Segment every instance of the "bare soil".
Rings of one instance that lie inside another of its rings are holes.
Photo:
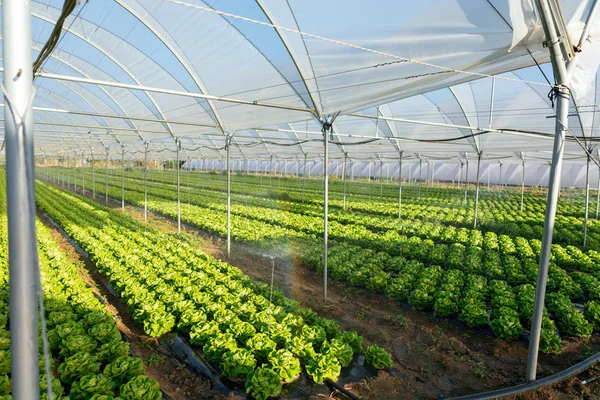
[[[277,258],[273,284],[306,307],[310,307],[322,316],[335,320],[345,330],[354,330],[363,336],[366,345],[376,344],[390,351],[394,359],[394,367],[362,381],[345,384],[345,388],[366,399],[437,399],[482,392],[523,383],[527,356],[527,344],[523,341],[509,341],[496,338],[489,329],[469,329],[458,321],[436,318],[430,313],[411,310],[407,305],[333,279],[329,279],[327,303],[323,301],[323,277],[302,266],[291,262],[288,248],[284,257]],[[225,257],[225,243],[222,239],[183,224],[181,230],[192,235],[198,247],[215,257],[238,267],[253,278],[269,283],[271,278],[271,261],[247,245],[232,243],[232,258]],[[587,379],[600,375],[600,365],[556,385],[514,397],[514,399],[600,399],[600,378],[586,385]],[[588,340],[570,338],[561,355],[540,355],[538,378],[558,372],[600,351],[600,336],[596,333]],[[177,233],[177,223],[166,217],[148,212],[148,225],[170,233]],[[139,220],[144,221],[143,210],[127,205],[125,212]],[[335,392],[329,397],[346,397]],[[407,322],[407,327],[400,323],[398,317]],[[108,204],[116,209],[121,205]]]

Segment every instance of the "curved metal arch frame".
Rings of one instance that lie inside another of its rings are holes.
[[[103,54],[114,63],[134,81],[138,85],[142,85],[141,81],[125,66],[111,54],[111,53],[95,42],[87,38],[83,34],[76,30],[72,27],[63,27],[64,31],[73,35],[87,43]],[[167,120],[161,108],[151,94],[147,91],[143,91],[152,103],[160,115],[162,119]],[[53,19],[33,11],[32,12],[32,16],[48,23],[56,23]],[[165,125],[172,138],[175,138],[171,126],[166,122]],[[89,23],[95,26],[99,29],[104,29],[96,25]],[[110,31],[105,31],[113,35]]]
[[[63,59],[54,52],[49,56],[56,60],[71,68],[83,76],[87,78],[91,78],[91,76],[69,62]],[[119,101],[103,87],[97,84],[97,87],[110,98],[126,117],[127,113],[121,105]],[[59,51],[77,59],[84,63],[89,64],[84,60],[71,53],[61,49]],[[134,121],[128,119],[127,122],[130,127],[134,129],[138,129]],[[63,82],[55,79],[55,82],[59,82],[66,87],[70,87]],[[137,133],[141,140],[143,141],[145,140],[138,130]],[[73,83],[79,87],[84,87],[80,84],[75,82]],[[113,109],[109,104],[105,102],[108,108]],[[104,117],[100,117],[106,122],[108,127],[108,123]],[[103,101],[100,98],[99,101]]]

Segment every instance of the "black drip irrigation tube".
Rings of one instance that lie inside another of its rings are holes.
[[[594,364],[600,361],[600,352],[580,362],[558,373],[530,382],[510,387],[482,393],[457,397],[449,399],[447,400],[482,400],[503,398],[507,396],[520,394],[534,390],[557,383],[580,373],[592,366]]]
[[[347,397],[352,400],[362,400],[361,398],[357,396],[345,389],[341,386],[329,379],[327,379],[323,382],[333,391],[337,390],[338,391]]]

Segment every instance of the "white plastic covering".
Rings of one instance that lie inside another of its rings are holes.
[[[553,79],[541,27],[532,0],[425,0],[414,2],[383,0],[369,4],[361,0],[328,1],[306,0],[252,0],[221,2],[193,0],[119,0],[83,2],[65,22],[62,39],[41,70],[66,79],[38,77],[35,82],[36,149],[41,157],[76,151],[120,152],[123,144],[128,157],[142,158],[144,140],[149,140],[152,153],[174,157],[174,137],[182,137],[183,157],[222,158],[226,133],[234,133],[232,156],[237,159],[318,160],[323,151],[320,119],[339,115],[334,123],[334,145],[330,146],[332,161],[398,160],[401,151],[405,160],[429,159],[454,165],[483,151],[483,161],[519,163],[522,156],[543,163],[549,158],[554,128],[554,111],[548,96]],[[570,112],[571,131],[593,150],[597,129],[597,65],[600,60],[600,21],[593,21],[572,77],[577,104]],[[46,41],[62,9],[62,0],[38,0],[32,2],[34,57]],[[561,0],[561,6],[572,39],[579,39],[595,0]],[[572,162],[586,162],[582,148],[569,137],[565,157]],[[142,86],[161,90],[135,90],[118,84]],[[168,94],[164,91],[193,94],[197,97]]]

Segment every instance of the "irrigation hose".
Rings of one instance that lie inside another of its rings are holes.
[[[527,392],[551,385],[564,380],[578,374],[600,361],[600,352],[580,362],[558,373],[531,382],[510,387],[487,392],[464,396],[457,397],[447,400],[479,400],[496,399]]]
[[[339,391],[341,393],[347,397],[352,400],[362,400],[361,398],[355,395],[336,383],[329,379],[326,379],[324,382],[330,389]]]

